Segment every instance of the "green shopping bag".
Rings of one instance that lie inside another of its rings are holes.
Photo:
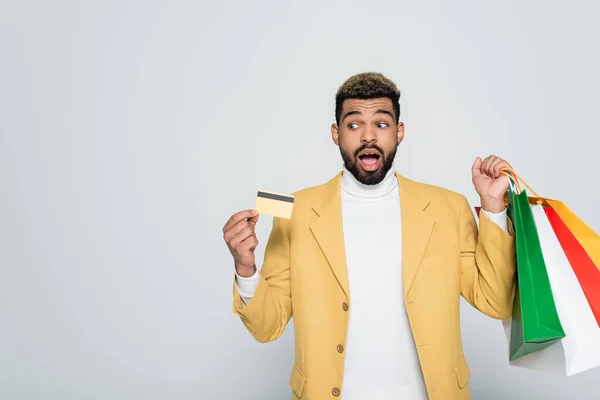
[[[509,357],[511,361],[549,346],[563,338],[565,334],[556,309],[551,287],[544,260],[537,229],[526,190],[522,190],[517,195],[512,181],[508,197],[508,214],[513,224],[515,236],[517,271],[517,289],[515,297],[511,324]]]

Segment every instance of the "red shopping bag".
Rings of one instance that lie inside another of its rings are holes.
[[[578,280],[597,322],[600,327],[600,271],[586,251],[554,209],[550,207],[544,207],[545,212],[569,262]]]

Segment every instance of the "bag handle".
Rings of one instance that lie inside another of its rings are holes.
[[[511,174],[515,177],[517,181],[517,185],[518,185],[518,181],[521,181],[536,197],[541,198],[529,184],[512,169],[507,167],[501,169],[501,171],[506,171]]]
[[[501,173],[506,174],[519,190],[519,194],[522,190],[520,184],[519,186],[519,181],[521,181],[534,195],[537,199],[536,204],[543,204],[542,197],[538,194],[535,191],[530,185],[511,168],[506,167],[501,169]]]
[[[517,179],[512,173],[502,170],[499,172],[505,175],[509,178],[509,183],[512,190],[517,194],[518,194],[523,191]]]

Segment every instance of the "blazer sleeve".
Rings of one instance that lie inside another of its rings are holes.
[[[253,295],[247,305],[241,300],[236,283],[233,287],[233,313],[238,315],[247,329],[258,342],[265,343],[278,339],[283,333],[287,324],[292,316],[292,311],[290,289],[290,264],[289,259],[290,239],[286,220],[274,216],[272,229],[265,249],[264,262],[259,272],[259,282]]]
[[[515,239],[512,235],[488,218],[484,213],[480,213],[480,223],[478,229],[475,218],[465,197],[461,196],[459,216],[459,236],[461,252],[461,295],[473,306],[486,315],[498,319],[507,319],[511,317],[516,285]]]

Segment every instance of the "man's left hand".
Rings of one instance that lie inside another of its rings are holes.
[[[472,168],[472,180],[476,191],[481,198],[481,205],[482,209],[492,213],[498,213],[504,211],[506,208],[504,200],[504,196],[509,187],[509,178],[500,172],[502,168],[512,168],[508,162],[501,158],[492,155],[483,160],[479,157],[476,158]]]

